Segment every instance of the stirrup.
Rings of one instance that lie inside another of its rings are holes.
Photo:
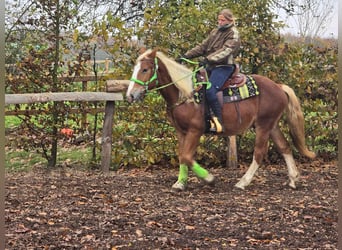
[[[223,132],[223,128],[217,117],[212,117],[212,120],[215,126],[213,127],[211,124],[211,128],[210,129],[212,132],[221,133]],[[212,124],[212,121],[211,123]]]

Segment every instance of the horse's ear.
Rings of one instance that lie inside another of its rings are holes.
[[[139,51],[140,56],[142,54],[147,50],[146,47],[141,47]]]
[[[158,50],[158,48],[154,48],[156,49],[153,49],[150,55],[150,57],[155,58],[156,56],[156,54]]]

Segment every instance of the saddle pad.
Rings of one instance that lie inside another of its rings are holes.
[[[233,102],[242,100],[255,96],[259,95],[258,87],[257,86],[253,77],[252,77],[248,75],[247,76],[246,84],[245,84],[239,87],[230,87],[224,90],[223,91],[223,99],[225,103],[228,102]]]

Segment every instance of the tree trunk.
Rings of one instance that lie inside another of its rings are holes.
[[[112,141],[113,118],[114,116],[115,102],[113,101],[107,101],[106,103],[105,110],[105,114],[103,127],[102,140],[101,161],[101,166],[102,170],[104,173],[108,173],[109,171],[111,161]]]
[[[55,46],[54,63],[52,76],[53,80],[53,83],[52,92],[57,92],[59,89],[58,71],[59,63],[59,59],[60,51],[59,53],[60,45],[60,4],[59,0],[57,0],[56,12],[55,19],[56,17],[55,36]],[[48,165],[49,168],[53,168],[56,166],[57,160],[57,156],[58,146],[57,142],[58,138],[59,112],[59,104],[56,102],[53,103],[52,117],[53,121],[52,134],[51,156],[49,160]]]
[[[51,154],[48,160],[48,166],[47,166],[50,170],[50,168],[54,168],[56,166],[57,162],[57,154],[58,148],[57,139],[58,138],[54,137],[52,138],[51,153]],[[57,132],[55,132],[52,134],[57,134]],[[56,129],[54,126],[54,130]]]

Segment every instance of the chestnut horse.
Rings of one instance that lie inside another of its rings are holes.
[[[176,128],[178,141],[179,174],[177,182],[171,187],[175,190],[185,190],[188,177],[188,166],[201,179],[210,184],[214,182],[214,176],[194,160],[194,156],[201,137],[205,131],[205,124],[204,119],[205,111],[204,102],[197,102],[194,98],[194,87],[193,78],[194,72],[183,65],[178,63],[161,52],[156,50],[147,50],[138,57],[126,95],[128,103],[143,99],[147,91],[158,90],[167,103],[167,115],[172,125]],[[288,169],[289,181],[289,186],[295,188],[299,175],[290,146],[280,129],[278,122],[285,111],[291,137],[295,146],[301,154],[312,159],[316,154],[309,151],[305,143],[304,124],[304,119],[299,102],[293,90],[288,86],[276,83],[266,77],[258,75],[251,75],[254,79],[260,94],[238,102],[239,109],[238,113],[234,103],[223,103],[223,116],[224,136],[229,136],[241,134],[248,129],[253,126],[256,133],[253,160],[247,171],[235,186],[242,189],[249,185],[254,175],[268,150],[268,141],[270,136],[279,152],[284,158]]]

